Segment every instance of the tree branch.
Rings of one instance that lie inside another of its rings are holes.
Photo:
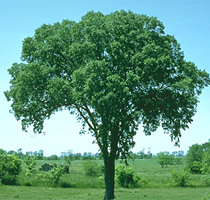
[[[95,126],[93,122],[92,121],[91,119],[91,121],[93,124],[93,125],[90,123],[88,119],[83,113],[80,109],[80,108],[84,109],[87,113],[89,115],[90,119],[93,118],[91,113],[89,109],[88,110],[87,112],[86,108],[79,106],[76,104],[75,103],[75,107],[81,116],[88,125],[90,129],[94,132],[97,142],[101,150],[102,150],[102,145],[99,139],[98,131],[96,127],[96,123]],[[94,118],[93,120],[95,121]]]

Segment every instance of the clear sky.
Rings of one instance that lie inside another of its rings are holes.
[[[35,151],[43,148],[45,155],[58,154],[59,156],[61,152],[71,149],[75,152],[89,152],[96,153],[98,149],[97,145],[92,144],[93,138],[89,135],[80,136],[79,132],[82,127],[81,124],[76,121],[75,116],[71,116],[68,112],[59,112],[52,116],[51,119],[45,122],[45,135],[34,135],[30,129],[27,133],[22,132],[20,122],[17,122],[13,115],[9,113],[10,107],[10,103],[7,102],[3,92],[9,89],[9,85],[10,77],[7,71],[14,62],[20,62],[22,44],[23,38],[34,35],[34,30],[44,24],[51,24],[56,22],[60,22],[64,19],[79,21],[81,17],[89,11],[100,11],[105,14],[123,9],[132,11],[138,14],[145,14],[149,16],[155,16],[165,24],[165,32],[175,36],[184,52],[186,60],[194,62],[200,69],[204,69],[210,73],[210,1],[195,0],[181,1],[163,1],[119,0],[66,0],[62,1],[54,0],[1,0],[0,3],[0,148],[17,151],[20,147],[24,151]],[[205,89],[199,99],[200,100],[194,120],[187,131],[182,132],[181,147],[174,147],[174,143],[170,141],[169,135],[164,135],[162,130],[160,129],[151,136],[144,136],[140,126],[137,136],[135,137],[136,145],[133,150],[135,152],[141,151],[144,147],[146,152],[150,147],[153,154],[162,151],[184,150],[186,152],[191,144],[207,142],[210,137],[210,87]]]

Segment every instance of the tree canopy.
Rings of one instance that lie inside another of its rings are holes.
[[[9,72],[12,78],[10,82],[11,86],[9,91],[5,92],[8,101],[12,101],[12,110],[17,120],[21,120],[24,131],[32,124],[35,132],[41,133],[43,129],[43,122],[58,110],[68,109],[71,114],[76,114],[78,119],[82,122],[84,130],[87,125],[102,153],[104,160],[110,161],[119,157],[126,158],[130,149],[136,144],[133,139],[140,124],[143,126],[145,134],[149,135],[161,125],[166,133],[170,133],[171,139],[178,143],[181,136],[181,129],[185,130],[192,121],[198,101],[198,97],[204,87],[210,84],[209,74],[198,69],[194,63],[185,61],[184,56],[179,44],[174,37],[165,33],[163,24],[156,18],[127,12],[122,10],[106,15],[99,12],[89,12],[78,22],[66,20],[52,25],[43,25],[35,31],[34,37],[24,38],[22,52],[22,63],[14,63]]]

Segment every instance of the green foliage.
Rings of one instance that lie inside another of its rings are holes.
[[[56,166],[57,167],[53,167],[49,172],[45,173],[40,173],[36,175],[36,179],[40,179],[45,178],[49,179],[53,187],[57,186],[61,178],[64,173],[64,171],[62,167]]]
[[[21,58],[24,63],[14,63],[9,71],[11,78],[9,91],[5,92],[8,101],[12,102],[12,109],[16,118],[22,122],[23,131],[33,124],[35,132],[42,132],[44,120],[50,118],[51,114],[65,107],[78,116],[78,120],[82,121],[84,126],[88,124],[90,132],[94,133],[97,142],[103,153],[105,146],[113,147],[113,141],[118,143],[117,155],[121,154],[126,157],[130,148],[134,146],[133,137],[136,133],[139,124],[143,123],[144,131],[148,136],[161,125],[166,132],[171,132],[171,139],[178,139],[181,135],[179,130],[186,129],[196,111],[197,99],[203,88],[210,83],[209,74],[198,69],[193,63],[185,61],[179,44],[174,37],[164,33],[164,25],[154,17],[135,14],[124,10],[105,15],[99,12],[88,12],[79,23],[67,20],[51,25],[43,25],[35,31],[35,35],[24,39]]]
[[[195,161],[187,165],[188,170],[189,168],[190,173],[197,174],[201,174],[202,163],[200,162]]]
[[[187,165],[188,163],[189,165],[194,162],[202,162],[203,156],[204,151],[203,150],[202,145],[196,144],[195,144],[191,146],[190,147],[186,156]]]
[[[59,185],[58,184],[60,180],[60,179],[64,173],[63,168],[59,167],[55,167],[53,168],[47,173],[47,177],[51,182],[53,186]]]
[[[25,172],[26,170],[25,174],[28,178],[29,177],[35,172],[35,168],[37,161],[36,162],[36,157],[34,156],[26,156],[24,159],[24,161],[26,165],[26,167]]]
[[[176,186],[184,187],[188,186],[190,178],[190,174],[186,172],[182,171],[172,171],[172,176],[175,182]]]
[[[124,166],[125,165],[117,165],[115,170],[116,176],[116,180],[121,187],[127,187],[125,188],[135,187],[139,187],[140,185],[144,185],[148,182],[144,179],[141,179],[135,172],[133,168]]]
[[[206,174],[210,173],[210,153],[206,152],[205,151],[204,156],[202,162],[201,172],[204,174]]]
[[[157,156],[157,161],[161,166],[162,168],[165,167],[167,168],[168,165],[173,165],[174,163],[175,158],[174,157],[173,155],[169,155],[162,152],[160,153],[158,153]]]
[[[122,10],[106,15],[99,12],[88,12],[79,23],[67,20],[51,25],[43,25],[35,31],[34,36],[25,38],[23,42],[22,53],[22,63],[14,63],[8,71],[11,76],[10,89],[5,92],[6,99],[11,102],[12,111],[17,119],[21,121],[24,132],[32,124],[34,132],[41,133],[46,119],[56,112],[65,108],[72,114],[76,114],[78,120],[82,122],[83,127],[82,134],[87,124],[88,130],[94,137],[100,149],[107,167],[113,168],[115,159],[120,158],[127,159],[130,149],[135,146],[134,138],[141,123],[145,134],[149,135],[161,125],[165,133],[170,133],[171,138],[178,144],[182,129],[187,129],[195,114],[199,96],[203,88],[210,84],[209,74],[198,69],[194,63],[185,61],[184,56],[179,44],[174,37],[165,33],[163,24],[157,18],[140,15]],[[111,174],[112,170],[108,169],[110,178],[114,179]]]
[[[177,165],[182,165],[183,163],[183,158],[181,157],[175,157],[174,163]]]
[[[186,156],[187,167],[191,173],[197,174],[204,173],[202,174],[206,174],[210,173],[210,142],[207,142],[200,145],[201,144],[195,144],[190,147]]]
[[[70,166],[71,164],[71,160],[72,162],[73,158],[72,154],[67,155],[69,156],[64,156],[64,159],[66,163]]]
[[[210,187],[210,176],[208,175],[209,176],[205,176],[202,178],[202,182],[206,185],[204,186]]]
[[[203,197],[203,199],[201,200],[210,200],[210,194],[208,193],[206,193]]]
[[[59,159],[57,155],[52,155],[48,157],[47,156],[47,160],[58,160]]]
[[[94,162],[90,160],[86,160],[88,161],[84,161],[83,164],[83,168],[86,176],[92,176],[90,177],[99,176],[101,174],[101,170],[102,166],[101,168],[97,163],[98,162]]]
[[[60,184],[60,187],[65,188],[70,188],[75,187],[75,186],[68,182],[64,181],[63,180]]]
[[[0,153],[0,179],[2,184],[11,185],[15,185],[17,180],[17,178],[21,171],[21,162],[20,158],[16,155],[9,155],[4,153]]]

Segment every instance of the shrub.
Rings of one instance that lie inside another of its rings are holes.
[[[203,159],[201,166],[202,164],[201,168],[201,172],[204,174],[206,174],[210,173],[210,155],[207,151],[206,153],[205,151]]]
[[[64,181],[60,183],[60,187],[65,188],[72,188],[76,186],[72,184]]]
[[[62,168],[58,166],[59,167],[56,167],[52,168],[49,172],[45,173],[40,173],[36,175],[36,179],[46,178],[49,179],[53,187],[57,186],[61,178],[64,173],[64,172],[63,168]]]
[[[206,185],[204,186],[210,187],[210,176],[206,176],[204,178],[203,176],[202,182]]]
[[[189,166],[187,168],[189,169],[190,173],[197,174],[201,174],[202,163],[200,162],[195,161],[193,162],[187,165]]]
[[[63,168],[59,167],[55,167],[48,172],[46,177],[50,180],[53,186],[53,187],[57,185],[58,184],[61,177],[64,173],[64,172]]]
[[[135,172],[133,168],[125,168],[127,167],[123,165],[119,165],[117,166],[116,167],[115,172],[116,176],[116,180],[121,187],[127,187],[125,188],[135,187],[139,187],[140,185],[144,185],[146,184],[146,180],[145,179],[141,179]]]
[[[28,186],[28,187],[33,185],[29,182],[27,182],[23,184],[25,185],[23,186]]]
[[[5,185],[16,185],[17,183],[17,177],[13,176],[15,175],[11,175],[7,173],[5,174],[1,177],[1,183]]]
[[[99,167],[97,163],[89,160],[85,161],[83,164],[83,168],[85,172],[85,175],[88,176],[94,177],[95,176],[99,176],[101,172],[101,167]]]
[[[1,153],[0,156],[0,175],[1,183],[7,185],[15,185],[17,180],[17,178],[21,171],[21,161],[19,157],[15,155],[10,155],[3,153]]]
[[[26,156],[24,160],[24,161],[26,165],[26,171],[25,175],[28,177],[32,177],[31,176],[35,171],[36,161],[36,157],[34,156]]]
[[[184,172],[177,171],[173,171],[172,174],[172,176],[175,182],[176,186],[185,187],[189,184],[190,177],[189,173],[182,171]]]

